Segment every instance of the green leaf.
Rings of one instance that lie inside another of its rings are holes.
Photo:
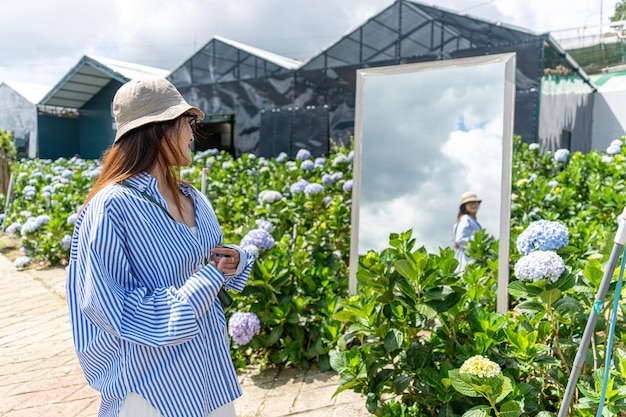
[[[448,376],[451,384],[454,389],[460,393],[466,396],[473,397],[482,397],[482,394],[477,391],[469,384],[462,380],[459,376],[459,369],[453,369],[448,372]]]
[[[480,406],[476,406],[472,408],[463,414],[462,417],[487,417],[491,415],[491,408],[488,406],[482,405]]]
[[[517,305],[514,309],[519,312],[538,313],[545,312],[545,308],[544,307],[541,303],[534,301],[526,301]]]
[[[384,341],[384,347],[388,354],[398,349],[402,345],[403,339],[403,335],[401,331],[397,329],[393,328],[386,335]]]
[[[540,294],[540,298],[547,304],[551,306],[557,301],[560,299],[562,292],[558,289],[550,289],[552,290],[546,290],[544,291]]]
[[[400,259],[394,263],[395,270],[401,275],[405,278],[412,282],[417,281],[417,274],[416,270],[412,267],[406,259]]]
[[[392,386],[394,393],[399,394],[403,393],[408,386],[411,382],[412,378],[410,375],[404,374],[394,380]]]
[[[496,404],[502,401],[507,395],[511,393],[513,389],[511,380],[508,377],[500,375],[497,379],[499,381],[495,383],[496,386],[493,392],[498,395],[493,399]],[[494,384],[494,382],[490,381],[490,385]]]
[[[500,417],[519,417],[522,412],[520,405],[517,401],[510,400],[502,404],[500,408]]]

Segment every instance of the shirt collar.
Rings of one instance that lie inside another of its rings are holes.
[[[141,191],[146,191],[144,190],[149,189],[153,192],[157,190],[157,181],[152,175],[147,172],[142,172],[129,178],[125,181],[127,181],[132,185]],[[188,184],[179,181],[178,186],[185,196],[191,195],[191,186]]]

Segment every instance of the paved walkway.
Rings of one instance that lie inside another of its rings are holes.
[[[0,256],[0,417],[96,417],[99,403],[98,394],[86,384],[75,355],[72,344],[65,295],[65,272],[63,268],[35,269],[17,271],[6,257]],[[280,417],[287,416],[310,417],[365,417],[370,415],[365,411],[365,398],[351,391],[345,391],[332,399],[337,386],[338,376],[332,372],[321,372],[316,369],[305,371],[287,369],[282,371],[270,370],[261,373],[253,369],[240,373],[240,380],[245,395],[234,402],[238,417]]]

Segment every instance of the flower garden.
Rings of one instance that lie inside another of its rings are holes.
[[[390,235],[387,249],[360,257],[357,294],[348,295],[348,271],[352,186],[352,151],[338,146],[325,158],[312,158],[308,150],[300,150],[293,161],[283,154],[275,158],[260,158],[248,153],[235,160],[228,154],[211,150],[195,154],[193,165],[180,170],[180,176],[202,190],[206,178],[206,192],[222,225],[226,243],[241,244],[258,257],[244,292],[233,295],[236,303],[227,311],[232,356],[236,366],[283,366],[333,368],[340,376],[340,390],[353,390],[363,394],[369,412],[379,416],[557,416],[575,357],[611,251],[618,217],[625,205],[626,149],[624,138],[613,142],[607,150],[587,153],[542,152],[536,144],[526,145],[516,137],[513,162],[510,272],[510,311],[504,315],[496,312],[498,242],[484,231],[477,232],[467,251],[474,260],[462,273],[455,273],[457,262],[450,247],[430,254],[413,239],[410,230]],[[80,205],[100,169],[98,162],[74,158],[52,160],[23,160],[14,163],[14,197],[0,218],[5,234],[20,244],[22,255],[13,260],[17,268],[29,268],[36,264],[65,265],[73,226]],[[604,372],[614,281],[600,317],[579,378],[578,392],[572,403],[572,416],[595,416],[600,401]],[[626,331],[616,326],[603,415],[626,415]],[[0,194],[0,208],[7,205],[6,197]],[[624,306],[616,313],[622,318]]]

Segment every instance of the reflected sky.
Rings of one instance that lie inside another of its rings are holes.
[[[452,246],[452,229],[458,212],[460,196],[463,192],[474,191],[483,200],[477,218],[490,234],[498,236],[500,211],[504,85],[505,63],[491,63],[471,67],[445,68],[402,74],[366,75],[363,88],[362,167],[359,230],[359,253],[363,254],[372,249],[378,251],[388,247],[389,235],[412,229],[418,246],[424,245],[430,252],[438,252],[438,248]]]

